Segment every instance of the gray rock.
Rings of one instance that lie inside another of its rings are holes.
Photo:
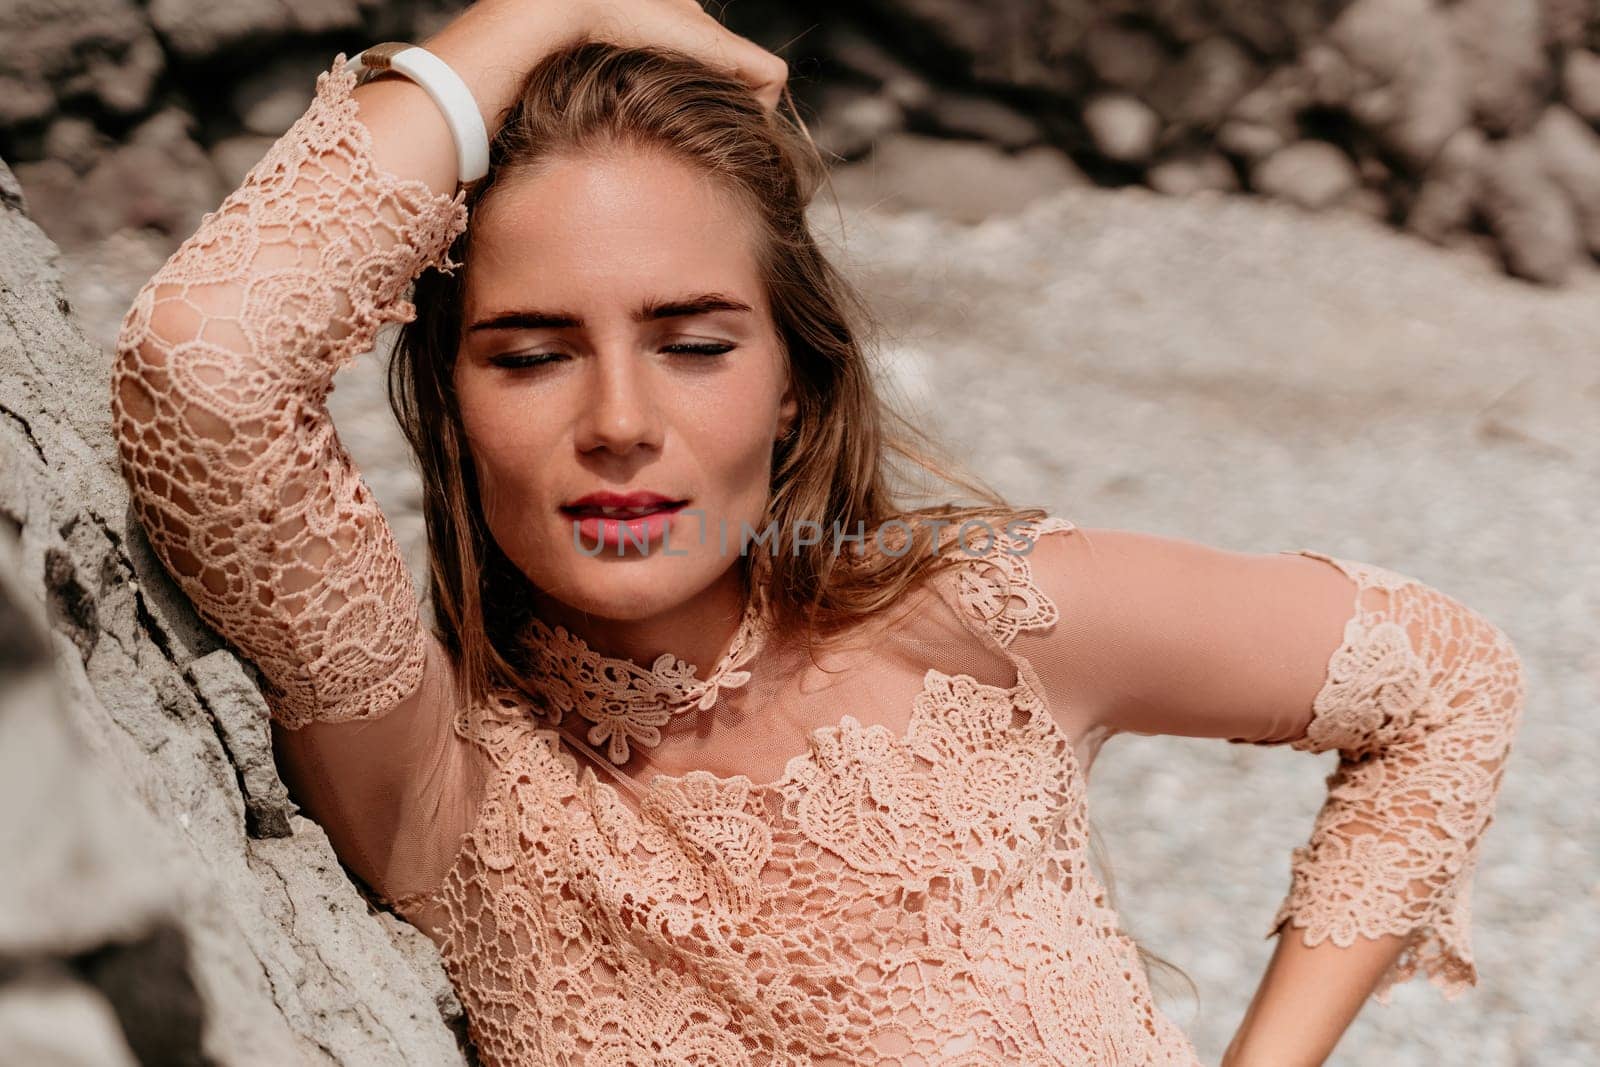
[[[92,987],[72,978],[65,968],[57,967],[50,971],[12,979],[0,987],[0,1062],[19,1065],[48,1065],[52,1067],[140,1067],[106,998]]]
[[[17,176],[25,189],[33,217],[63,247],[75,251],[125,228],[151,227],[177,239],[193,231],[204,213],[217,207],[224,193],[207,156],[191,137],[193,119],[187,114],[172,107],[148,119],[133,131],[128,142],[103,154],[93,168],[80,179],[66,165],[53,160],[18,166]]]
[[[0,208],[12,209],[22,213],[26,213],[25,199],[22,188],[14,173],[6,164],[4,159],[0,159]]]
[[[44,146],[46,157],[67,164],[75,174],[82,175],[91,169],[113,143],[111,139],[98,131],[89,120],[75,116],[59,116],[52,122],[45,135]]]
[[[1084,38],[1095,17],[1091,0],[1011,0],[997,7],[942,0],[868,0],[876,19],[901,41],[908,55],[916,55],[930,66],[952,67],[953,80],[1034,89],[1066,97],[1082,92],[1084,69],[1063,59],[1081,54]]]
[[[1389,222],[1392,214],[1390,201],[1381,189],[1371,186],[1360,186],[1350,192],[1339,201],[1340,209],[1366,216],[1377,222]]]
[[[813,138],[823,151],[845,160],[856,159],[869,152],[877,141],[905,126],[905,115],[901,107],[883,92],[852,85],[822,86],[819,95],[818,117],[812,126]]]
[[[1577,212],[1562,189],[1547,175],[1540,147],[1528,138],[1491,143],[1486,149],[1479,190],[1479,209],[1499,243],[1509,271],[1520,277],[1547,284],[1563,283],[1581,258],[1583,244]]]
[[[276,138],[304,113],[314,94],[317,75],[328,66],[326,56],[290,56],[275,62],[243,79],[234,90],[232,102],[233,108],[246,132]]]
[[[1464,77],[1476,121],[1491,135],[1505,136],[1525,131],[1535,122],[1550,92],[1551,72],[1544,49],[1543,22],[1538,0],[1460,0],[1446,9],[1454,43],[1464,68]]]
[[[0,959],[76,962],[82,981],[110,1003],[138,1063],[458,1065],[465,1060],[440,1006],[438,964],[410,937],[397,942],[345,875],[319,826],[297,815],[287,816],[289,836],[252,838],[288,810],[267,762],[261,704],[242,682],[243,671],[175,593],[132,516],[109,427],[109,353],[88,343],[65,315],[56,248],[19,211],[7,171],[0,167],[0,622],[0,860]],[[85,1018],[81,1034],[59,1034],[61,1049],[15,1059],[5,1050],[33,1048],[0,1002],[0,1060],[27,1063],[61,1062],[95,1026],[76,1008],[49,1009],[51,1019]],[[19,626],[37,636],[18,642]]]
[[[55,96],[48,84],[20,77],[13,73],[0,72],[0,127],[14,126],[45,119],[55,112]]]
[[[1239,44],[1225,36],[1214,36],[1201,41],[1189,49],[1178,62],[1163,71],[1151,93],[1152,103],[1167,120],[1190,128],[1210,129],[1222,122],[1233,106],[1260,79],[1255,63]]]
[[[1538,149],[1546,173],[1572,204],[1575,210],[1587,249],[1593,254],[1600,254],[1600,135],[1568,109],[1558,104],[1547,109],[1532,131],[1531,138]]]
[[[1009,150],[1019,150],[1040,143],[1044,138],[1044,133],[1036,120],[990,97],[955,91],[941,91],[935,96],[929,109],[932,125],[944,135],[989,141]]]
[[[1446,243],[1471,222],[1479,194],[1480,171],[1486,146],[1484,135],[1475,127],[1465,127],[1448,140],[1424,176],[1415,198],[1406,212],[1406,228],[1435,243]]]
[[[148,100],[152,81],[161,68],[161,52],[138,4],[130,0],[15,0],[0,6],[0,84],[0,127],[45,118],[56,109],[56,101],[92,95],[114,111],[131,112],[141,109]]]
[[[238,187],[275,141],[274,137],[246,134],[222,139],[211,146],[209,154],[222,186],[230,189]]]
[[[239,773],[247,815],[247,828],[254,837],[289,837],[289,820],[298,810],[289,797],[275,766],[269,727],[269,711],[259,689],[233,654],[220,650],[189,663],[187,675],[207,712],[212,716],[229,759]]]
[[[1374,77],[1358,67],[1342,52],[1329,41],[1324,40],[1312,43],[1301,58],[1299,68],[1305,72],[1310,101],[1323,108],[1349,109],[1357,94],[1377,83]]]
[[[38,161],[17,163],[12,173],[26,201],[28,212],[43,225],[48,226],[54,238],[68,247],[79,247],[92,242],[106,231],[116,205],[87,204],[80,201],[78,191],[81,181],[69,164],[56,158]]]
[[[1328,33],[1328,43],[1348,64],[1351,83],[1343,99],[1337,101],[1413,169],[1424,170],[1448,139],[1468,122],[1470,115],[1465,71],[1456,50],[1448,20],[1425,0],[1357,0],[1341,14]]]
[[[24,543],[0,526],[1,608],[6,618],[9,665],[0,702],[0,794],[7,815],[0,822],[0,855],[5,856],[5,876],[0,883],[0,957],[11,959],[75,954],[119,938],[132,938],[167,915],[167,883],[145,856],[153,829],[139,809],[120,821],[115,813],[125,797],[81,770],[93,756],[82,713],[63,702],[60,686],[49,670],[54,647],[44,635],[45,614],[16,578],[43,547]],[[11,451],[20,444],[16,420],[0,420],[0,512],[16,522],[26,506],[44,511],[49,489],[32,483],[22,457]],[[38,825],[42,813],[48,813],[49,827]]]
[[[1255,165],[1250,172],[1252,186],[1259,192],[1313,210],[1331,206],[1359,186],[1358,174],[1348,155],[1336,146],[1324,141],[1307,140],[1290,145]]]
[[[1218,130],[1218,148],[1247,161],[1254,162],[1280,149],[1298,138],[1298,113],[1313,103],[1313,86],[1308,72],[1300,66],[1287,66],[1274,71],[1235,104],[1228,119]]]
[[[254,3],[237,3],[226,0],[150,0],[149,18],[169,47],[187,59],[202,58],[247,41],[281,37],[293,31],[310,35],[359,29],[362,13],[354,0],[270,0]]]
[[[1310,38],[1325,28],[1331,9],[1337,6],[1321,0],[1289,0],[1268,4],[1244,0],[1199,0],[1192,5],[1214,20],[1214,24],[1229,35],[1245,42],[1257,53],[1270,57],[1287,58],[1297,53]]]
[[[92,53],[86,64],[85,78],[94,95],[107,109],[117,114],[133,115],[143,111],[150,102],[154,86],[165,65],[165,56],[157,39],[149,32],[136,37],[120,56],[112,56]]]
[[[826,28],[827,52],[843,70],[853,72],[876,84],[893,101],[908,112],[931,108],[934,91],[924,76],[888,52],[877,40],[864,34],[850,23],[841,21]]]
[[[1145,30],[1111,21],[1102,21],[1095,24],[1085,36],[1083,44],[1084,57],[1095,77],[1108,87],[1137,92],[1151,84],[1169,62],[1166,48],[1155,35]]]
[[[1142,163],[1148,161],[1155,149],[1162,125],[1160,118],[1152,108],[1131,94],[1119,92],[1095,94],[1084,107],[1083,119],[1096,149],[1108,159],[1125,163]]]
[[[1550,49],[1560,51],[1581,47],[1585,40],[1590,22],[1595,19],[1596,10],[1592,0],[1541,0],[1544,29],[1544,41]]]
[[[139,288],[164,262],[176,248],[178,241],[150,229],[122,229],[99,241],[62,255],[63,283],[75,323],[89,341],[102,351],[109,351],[124,318]]]
[[[1574,50],[1565,56],[1562,74],[1562,93],[1567,104],[1574,112],[1592,124],[1600,124],[1600,54],[1587,50]]]
[[[1151,187],[1167,195],[1184,196],[1206,191],[1229,192],[1238,189],[1238,177],[1231,164],[1219,154],[1210,152],[1165,160],[1151,167],[1146,176]]]
[[[979,142],[947,140],[903,133],[884,140],[867,160],[834,169],[831,180],[839,202],[853,206],[870,205],[893,212],[928,211],[960,222],[977,223],[995,215],[1013,214],[1041,196],[1088,181],[1064,154],[1042,145],[1013,155]]]
[[[1230,119],[1218,129],[1217,146],[1227,153],[1249,162],[1259,161],[1279,150],[1288,142],[1283,132],[1269,125],[1238,119]]]

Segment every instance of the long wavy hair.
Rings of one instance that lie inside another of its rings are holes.
[[[680,52],[586,41],[555,51],[532,68],[491,142],[489,172],[465,191],[470,221],[449,252],[451,261],[470,270],[477,210],[499,185],[546,158],[572,158],[620,146],[660,151],[709,173],[746,205],[761,232],[758,261],[799,406],[791,433],[775,446],[771,491],[761,526],[786,533],[816,521],[894,545],[895,552],[838,552],[829,531],[817,544],[739,555],[746,582],[760,582],[778,629],[810,646],[814,637],[886,610],[929,573],[958,562],[931,522],[983,521],[995,526],[1047,517],[1044,508],[1017,508],[952,461],[940,445],[887,402],[874,381],[865,338],[877,329],[860,294],[823,255],[807,221],[806,209],[827,178],[827,167],[786,89],[781,107],[770,113],[743,83]],[[417,316],[402,328],[389,373],[389,400],[421,469],[434,632],[455,661],[467,700],[478,700],[498,691],[540,696],[530,689],[518,636],[528,608],[527,579],[496,545],[480,507],[478,484],[452,382],[461,329],[466,271],[429,271],[418,278],[413,297]],[[941,487],[969,499],[934,501]]]

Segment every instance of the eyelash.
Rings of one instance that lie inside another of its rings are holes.
[[[506,369],[519,370],[541,366],[565,357],[565,353],[552,352],[548,353],[516,353],[492,357],[490,361],[492,365]],[[664,351],[676,354],[683,354],[706,358],[722,355],[734,349],[736,345],[725,342],[704,342],[700,343],[682,343],[665,346]]]

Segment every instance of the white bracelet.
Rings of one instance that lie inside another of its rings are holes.
[[[402,42],[387,42],[366,49],[347,62],[347,70],[394,70],[420,85],[439,108],[451,132],[456,150],[458,169],[458,183],[463,184],[479,179],[487,173],[489,161],[488,137],[476,99],[463,81],[450,66],[424,48]]]

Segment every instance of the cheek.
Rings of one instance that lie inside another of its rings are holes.
[[[528,457],[547,454],[550,448],[539,440],[541,432],[547,433],[550,420],[528,418],[525,406],[509,391],[477,389],[470,377],[457,383],[462,423],[478,479],[480,496],[487,517],[492,521],[497,503],[523,496],[534,490],[542,465],[528,462]]]
[[[680,425],[695,437],[695,452],[723,492],[747,504],[753,500],[758,511],[768,493],[777,419],[777,399],[782,387],[771,371],[733,382],[710,404],[706,395],[697,396],[682,412]]]

